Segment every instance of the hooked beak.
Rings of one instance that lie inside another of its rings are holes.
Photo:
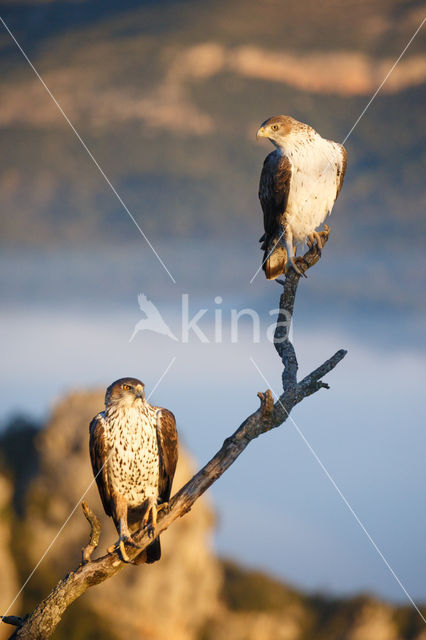
[[[143,387],[139,387],[137,390],[136,397],[142,399],[144,399],[144,389]]]
[[[263,126],[259,128],[256,135],[256,139],[259,140],[261,138],[265,137],[265,130]]]

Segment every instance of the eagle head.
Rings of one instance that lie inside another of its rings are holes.
[[[291,133],[297,130],[301,124],[296,120],[290,116],[282,115],[278,115],[270,118],[264,121],[257,132],[256,139],[267,138],[278,148],[280,148],[285,145],[286,137]]]
[[[128,405],[132,405],[137,401],[145,401],[144,384],[138,379],[130,377],[126,377],[117,380],[114,382],[107,388],[105,398],[105,405],[107,406],[111,404],[118,403]]]

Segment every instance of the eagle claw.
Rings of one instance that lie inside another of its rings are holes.
[[[124,535],[120,535],[116,543],[108,548],[107,551],[108,553],[119,552],[122,560],[127,563],[133,563],[129,558],[125,549],[125,544],[138,549],[142,548],[141,546],[134,542],[130,536],[122,534]]]
[[[157,522],[157,515],[159,508],[155,499],[151,498],[148,501],[148,505],[144,516],[142,520],[142,527],[147,526],[147,533],[150,538],[154,538],[154,532]]]
[[[321,257],[322,251],[322,249],[324,245],[323,239],[321,235],[322,234],[315,231],[309,236],[309,237],[307,241],[308,246],[311,250],[315,247],[317,251],[319,256]]]
[[[168,513],[169,509],[169,502],[161,502],[157,507],[157,516],[162,510],[164,513]]]
[[[285,267],[285,274],[287,275],[290,268],[292,268],[298,275],[303,277],[307,277],[303,270],[300,269],[297,263],[297,262],[301,263],[303,262],[307,267],[307,265],[306,261],[302,258],[301,257],[295,258],[296,257],[292,257],[287,260]]]

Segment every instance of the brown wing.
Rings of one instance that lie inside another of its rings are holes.
[[[163,503],[169,500],[178,457],[178,440],[175,417],[171,412],[166,409],[159,409],[156,414],[157,422],[157,434],[160,459],[159,498]]]
[[[90,436],[89,444],[92,467],[104,509],[108,516],[112,516],[112,510],[111,497],[108,485],[106,467],[106,463],[108,455],[107,447],[105,442],[104,427],[104,419],[100,413],[91,420],[90,427],[89,426]]]
[[[277,150],[268,155],[264,162],[259,185],[259,197],[263,211],[265,232],[260,240],[262,243],[261,247],[264,251],[262,266],[268,279],[273,279],[284,272],[287,257],[286,251],[279,242],[286,219],[286,210],[288,201],[292,171],[291,163],[288,157],[281,155]]]
[[[259,186],[259,195],[264,217],[264,227],[265,231],[263,248],[266,248],[269,239],[270,242],[279,232],[280,226],[286,210],[289,195],[291,175],[292,170],[290,161],[287,156],[281,155],[278,151],[274,151],[266,157],[261,174]]]
[[[339,145],[341,149],[343,158],[342,165],[342,166],[338,171],[338,183],[336,195],[336,200],[342,188],[342,187],[346,172],[347,164],[347,153],[345,148],[341,145]]]

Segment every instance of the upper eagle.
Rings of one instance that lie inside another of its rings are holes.
[[[323,138],[310,126],[300,122],[289,116],[280,115],[268,119],[262,124],[257,133],[257,138],[268,138],[277,148],[266,157],[261,174],[259,188],[259,197],[263,211],[265,232],[261,239],[264,256],[262,266],[268,279],[273,279],[292,267],[300,274],[295,258],[297,246],[316,242],[321,249],[321,240],[316,230],[323,222],[330,212],[341,189],[346,169],[346,151],[342,145]]]
[[[173,414],[169,411],[146,402],[143,383],[135,378],[121,378],[107,388],[105,398],[105,410],[94,417],[90,425],[90,454],[93,470],[105,512],[112,517],[119,534],[117,545],[124,560],[128,560],[123,543],[136,546],[131,537],[131,532],[151,520],[151,531],[155,529],[158,508],[169,500],[178,456],[176,423]],[[146,549],[146,554],[142,553],[136,559],[136,564],[145,560],[149,563],[159,560],[162,553],[158,536]]]

